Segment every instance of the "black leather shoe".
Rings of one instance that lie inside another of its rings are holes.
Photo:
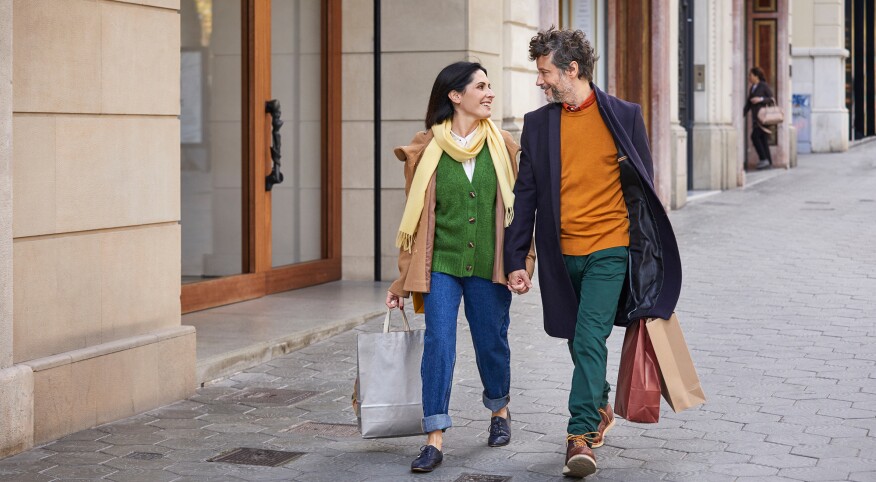
[[[442,452],[432,445],[426,445],[420,448],[422,449],[419,455],[411,464],[411,472],[430,472],[440,465],[443,460],[443,456]]]
[[[509,445],[511,436],[510,425],[510,410],[506,412],[507,419],[497,416],[491,417],[491,421],[489,431],[488,446],[495,447]]]

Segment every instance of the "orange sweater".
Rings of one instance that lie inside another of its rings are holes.
[[[612,136],[599,113],[597,104],[593,104],[577,112],[563,110],[561,118],[561,147],[560,216],[561,248],[564,255],[587,255],[603,249],[629,245],[629,220],[621,187],[616,147]]]

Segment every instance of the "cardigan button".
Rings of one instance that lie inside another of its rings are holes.
[[[468,245],[469,248],[474,248],[475,246],[473,242],[469,242]]]
[[[471,198],[475,198],[476,197],[476,193],[474,191],[472,191],[468,193]]]
[[[470,224],[474,224],[475,222],[475,217],[470,217],[468,221],[469,221]]]
[[[465,270],[471,272],[473,268],[472,265],[467,265],[465,269],[467,269]]]

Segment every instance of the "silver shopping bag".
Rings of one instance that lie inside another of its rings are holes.
[[[404,331],[389,331],[391,310],[387,310],[382,333],[359,334],[357,344],[358,375],[352,403],[357,410],[360,431],[364,439],[410,436],[423,434],[422,385],[420,371],[424,342],[424,330],[411,330],[405,312],[401,310],[404,322]]]

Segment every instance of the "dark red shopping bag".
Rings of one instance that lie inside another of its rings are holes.
[[[629,421],[641,423],[657,423],[659,419],[661,392],[661,386],[657,358],[646,328],[644,322],[637,321],[627,327],[622,350],[616,392],[614,412]]]

